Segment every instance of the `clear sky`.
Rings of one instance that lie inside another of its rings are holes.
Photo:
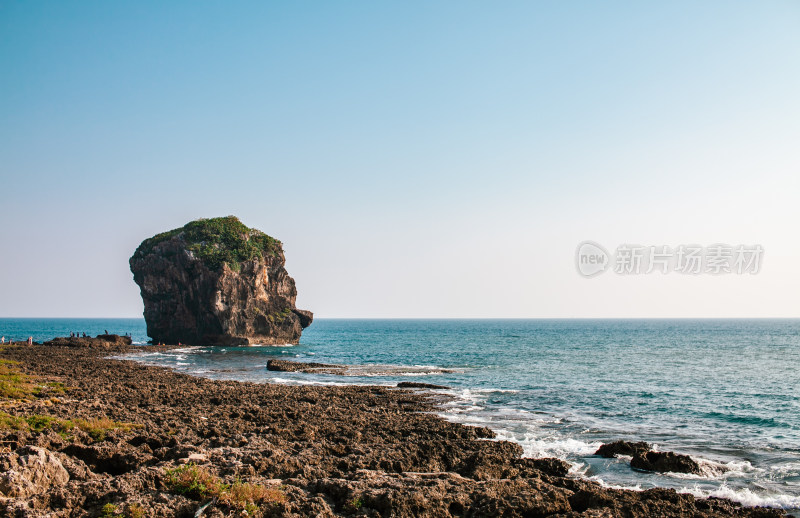
[[[143,307],[126,261],[142,239],[196,218],[231,215],[284,241],[288,270],[299,286],[298,306],[327,317],[799,317],[800,305],[800,6],[797,1],[555,2],[308,2],[29,2],[0,0],[0,317],[136,317]],[[622,243],[675,246],[692,243],[762,244],[765,254],[761,273],[746,276],[616,275],[582,278],[573,264],[577,244],[592,239],[611,249]]]

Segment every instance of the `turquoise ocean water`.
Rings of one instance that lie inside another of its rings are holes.
[[[699,496],[723,496],[750,505],[767,505],[800,510],[800,320],[318,320],[305,331],[300,345],[269,347],[188,347],[166,353],[148,352],[146,347],[128,358],[204,377],[293,384],[369,384],[392,385],[399,381],[421,381],[449,386],[453,400],[442,407],[441,416],[454,421],[494,428],[500,438],[518,442],[528,456],[557,456],[572,462],[574,473],[612,486],[644,489],[655,486],[670,487]],[[661,449],[691,454],[702,463],[705,475],[650,474],[632,471],[624,459],[601,459],[591,455],[601,443],[617,439],[646,440]],[[31,334],[38,342],[73,331],[131,333],[136,343],[148,341],[142,319],[0,319],[0,334],[20,341]],[[347,376],[268,372],[264,365],[271,358],[359,365]]]

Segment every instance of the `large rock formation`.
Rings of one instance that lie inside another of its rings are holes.
[[[203,219],[191,222],[181,228],[157,235],[142,242],[130,260],[130,266],[142,295],[148,334],[155,342],[201,345],[233,345],[297,343],[303,329],[312,323],[313,313],[295,308],[297,292],[294,281],[284,268],[285,260],[281,243],[260,231],[248,228],[233,216],[223,218]]]

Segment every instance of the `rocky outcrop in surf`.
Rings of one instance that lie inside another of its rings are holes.
[[[321,374],[345,374],[346,366],[342,365],[318,363],[312,362],[298,362],[276,359],[269,359],[266,366],[268,371],[287,372],[314,373]]]
[[[688,455],[678,454],[671,452],[659,452],[651,451],[644,454],[640,454],[634,457],[631,461],[631,467],[637,469],[646,471],[663,472],[702,474],[699,464]]]
[[[613,458],[619,455],[634,456],[641,454],[645,454],[651,450],[651,446],[645,442],[629,442],[620,440],[610,443],[601,445],[595,453],[597,455],[607,458]]]
[[[701,466],[689,456],[672,452],[661,452],[653,451],[651,445],[645,442],[616,441],[611,443],[601,445],[595,454],[607,458],[611,458],[621,455],[632,457],[630,464],[632,468],[644,471],[702,474]]]
[[[281,242],[256,229],[248,228],[235,217],[230,217],[197,220],[177,229],[157,235],[142,242],[130,259],[130,268],[141,291],[148,334],[157,343],[204,345],[240,345],[297,343],[303,330],[312,323],[313,313],[295,307],[297,292],[294,280],[287,274]]]
[[[122,336],[114,334],[103,334],[96,337],[80,337],[76,336],[64,337],[58,337],[43,343],[47,346],[80,347],[99,349],[111,349],[124,348],[132,344],[132,339],[127,336]]]

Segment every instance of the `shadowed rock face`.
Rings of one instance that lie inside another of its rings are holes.
[[[297,343],[303,329],[312,323],[313,313],[295,308],[297,292],[294,281],[284,268],[285,258],[280,242],[255,229],[248,229],[236,217],[194,221],[181,228],[160,234],[142,242],[130,260],[130,266],[142,295],[148,335],[156,342],[202,345],[237,345]]]
[[[636,455],[631,461],[631,467],[637,469],[648,471],[699,474],[703,473],[702,472],[697,462],[687,455],[678,454],[671,452],[657,452],[651,451],[644,454]]]
[[[645,454],[651,450],[651,446],[645,442],[638,442],[617,441],[610,443],[601,445],[599,449],[594,454],[607,458],[612,458],[618,455],[622,455],[635,456],[641,454]]]

